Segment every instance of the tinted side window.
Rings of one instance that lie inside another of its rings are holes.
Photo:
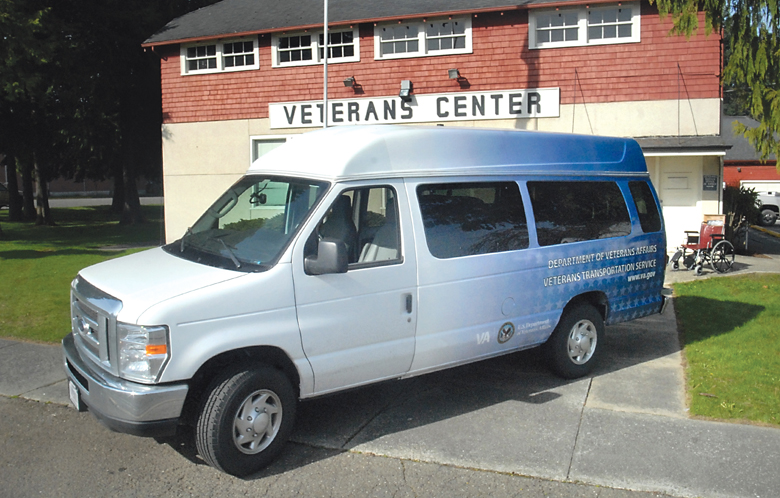
[[[661,231],[661,220],[658,209],[649,185],[643,181],[630,181],[629,188],[637,208],[638,215],[643,232],[647,233]]]
[[[630,219],[622,193],[615,182],[599,181],[592,182],[576,181],[545,181],[527,183],[536,222],[538,242],[542,246],[630,235],[631,229]]]
[[[423,220],[427,245],[432,255],[442,259],[523,249],[528,247],[528,234],[526,218],[518,185],[513,182],[493,182],[491,183],[451,183],[424,185],[418,187],[417,195]]]

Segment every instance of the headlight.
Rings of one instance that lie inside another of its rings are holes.
[[[164,326],[139,326],[118,322],[117,328],[119,359],[119,375],[123,378],[148,384],[156,382],[163,368],[169,357],[168,338],[168,329]]]

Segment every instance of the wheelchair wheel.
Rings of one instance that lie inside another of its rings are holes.
[[[714,270],[720,273],[725,273],[731,270],[735,256],[735,251],[733,246],[729,241],[723,240],[714,245],[710,255],[710,264],[713,269]]]

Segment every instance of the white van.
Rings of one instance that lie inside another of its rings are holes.
[[[569,379],[589,374],[600,355],[604,325],[661,312],[666,249],[663,221],[641,150],[632,139],[460,128],[376,126],[334,128],[305,134],[263,156],[177,242],[83,269],[71,285],[72,331],[63,341],[65,366],[75,407],[89,410],[111,429],[139,435],[167,435],[185,422],[195,425],[197,449],[208,463],[237,477],[254,473],[275,458],[293,428],[297,401],[383,380],[405,378],[542,345],[554,372]]]

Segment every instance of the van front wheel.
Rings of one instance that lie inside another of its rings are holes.
[[[578,378],[589,374],[593,369],[600,356],[601,347],[600,343],[604,335],[604,322],[599,312],[592,305],[580,304],[565,311],[556,328],[545,345],[551,369],[559,376],[569,379]]]
[[[196,443],[198,451],[207,463],[220,470],[238,477],[244,477],[260,470],[272,462],[282,449],[293,428],[296,408],[296,396],[290,382],[283,373],[271,367],[264,366],[232,373],[219,378],[213,383],[201,410],[196,428]]]

